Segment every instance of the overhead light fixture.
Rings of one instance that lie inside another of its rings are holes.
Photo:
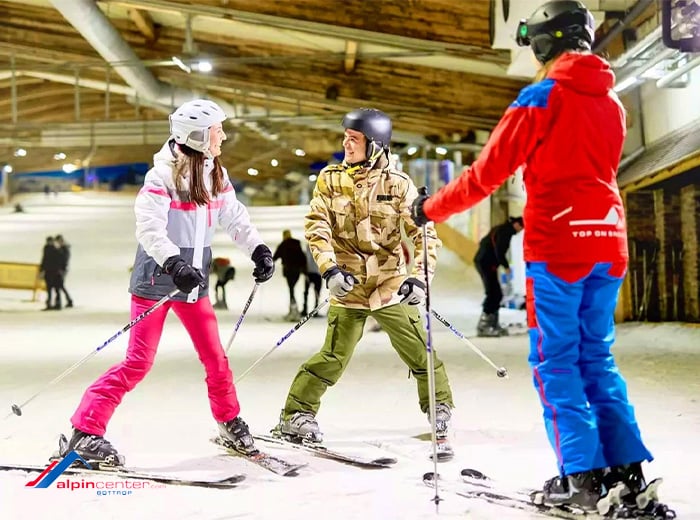
[[[79,168],[75,165],[70,163],[67,163],[63,165],[62,170],[67,174],[68,174],[72,173],[78,169]]]
[[[8,174],[13,172],[13,167],[9,164],[7,164],[3,166],[2,171],[3,173],[7,173]]]
[[[414,155],[418,151],[418,147],[414,146],[410,146],[407,150],[407,154],[410,156]]]
[[[23,157],[27,155],[27,150],[23,148],[19,148],[15,150],[14,155],[16,157]]]
[[[54,154],[53,159],[56,160],[63,160],[66,158],[66,154],[62,152],[57,152],[59,153]]]
[[[309,181],[314,182],[317,180],[317,176],[316,174],[312,174],[308,176]]]
[[[270,162],[271,166],[276,167],[279,165],[279,161],[278,160],[273,158]]]
[[[294,154],[299,157],[302,157],[306,155],[306,152],[302,149],[300,148],[298,148],[294,150]]]
[[[182,70],[188,73],[188,74],[191,73],[191,67],[184,63],[180,58],[176,56],[172,56],[171,61],[176,65]]]
[[[629,76],[624,79],[616,84],[613,89],[615,92],[620,93],[626,90],[636,84],[639,79],[635,76]]]
[[[256,176],[260,173],[259,172],[257,169],[253,168],[248,168],[247,173],[251,176]]]
[[[438,146],[435,150],[436,154],[441,155],[446,155],[448,151],[445,147]]]
[[[199,61],[196,65],[196,69],[200,72],[207,73],[212,71],[213,70],[213,66],[211,62],[207,60],[201,60],[203,61]]]

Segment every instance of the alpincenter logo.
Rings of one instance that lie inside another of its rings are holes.
[[[56,460],[52,461],[50,465],[35,479],[29,482],[25,485],[26,487],[43,488],[47,488],[59,477],[74,463],[78,461],[84,465],[88,469],[92,469],[91,465],[74,451],[70,451],[61,461]]]

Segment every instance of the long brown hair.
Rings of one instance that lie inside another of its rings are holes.
[[[181,200],[189,202],[193,202],[199,205],[206,205],[210,200],[204,177],[204,166],[205,158],[204,154],[193,149],[181,143],[178,148],[182,154],[178,156],[173,174],[176,189]],[[224,182],[223,170],[217,156],[214,160],[214,167],[212,171],[212,183],[211,194],[214,199],[223,191]],[[185,185],[184,180],[189,177],[189,189],[185,189]]]
[[[556,61],[564,52],[560,52],[553,57],[542,65],[538,70],[534,76],[533,83],[537,83],[545,79],[551,68]]]

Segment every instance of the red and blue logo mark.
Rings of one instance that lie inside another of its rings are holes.
[[[88,469],[92,469],[92,466],[74,451],[70,451],[61,461],[56,460],[52,461],[50,465],[35,479],[25,484],[25,487],[44,488],[48,487],[59,477],[74,463],[77,461],[83,464]]]

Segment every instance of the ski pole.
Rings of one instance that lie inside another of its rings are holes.
[[[21,416],[24,407],[49,388],[62,380],[120,336],[164,304],[180,291],[176,289],[159,300],[152,306],[136,317],[120,330],[108,339],[94,350],[77,362],[51,381],[40,390],[20,405],[13,404],[11,408],[14,415]],[[8,414],[5,419],[9,418],[12,414]]]
[[[238,330],[242,323],[247,312],[258,289],[260,285],[260,282],[255,282],[254,286],[251,292],[240,316],[235,326],[232,334],[228,342],[225,350],[225,354],[227,354],[236,336]]]
[[[503,378],[508,378],[507,368],[503,367],[499,367],[462,333],[455,328],[444,318],[434,310],[431,310],[431,314],[471,348],[475,353],[496,370],[497,376]]]
[[[429,412],[431,428],[432,459],[433,459],[435,479],[435,494],[432,500],[435,504],[437,510],[440,500],[437,476],[437,442],[436,419],[436,410],[435,381],[433,351],[431,320],[430,290],[429,285],[428,251],[427,232],[427,224],[422,224],[423,270],[426,290],[425,309],[427,341],[426,340],[427,363],[428,390],[429,394]],[[427,195],[427,188],[422,186],[419,190],[419,195]]]
[[[235,382],[238,383],[259,364],[280,346],[297,330],[329,303],[331,297],[328,297],[291,328],[285,335],[281,337],[273,347],[257,360],[240,375],[236,378]]]

